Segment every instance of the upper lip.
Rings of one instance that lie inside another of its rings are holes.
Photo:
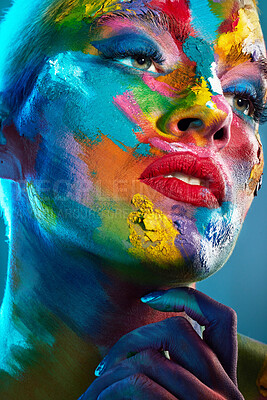
[[[222,166],[213,160],[212,156],[205,155],[198,155],[194,152],[186,150],[168,154],[153,162],[144,170],[139,179],[145,183],[149,180],[160,177],[164,178],[167,174],[180,173],[197,178],[206,183],[205,186],[216,198],[220,206],[225,198],[225,193],[226,189]]]

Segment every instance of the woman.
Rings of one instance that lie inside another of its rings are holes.
[[[262,399],[267,396],[266,373],[266,346],[239,335],[237,370],[237,341],[235,312],[194,289],[194,283],[211,275],[225,263],[233,248],[248,209],[259,187],[264,160],[257,126],[265,120],[266,74],[265,49],[254,0],[156,0],[138,1],[40,0],[35,2],[16,0],[2,24],[0,77],[2,134],[1,148],[2,205],[9,228],[10,248],[7,284],[1,312],[1,354],[0,397],[5,400],[88,399]]]

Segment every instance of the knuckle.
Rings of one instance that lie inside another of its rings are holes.
[[[232,323],[235,323],[237,319],[237,315],[235,311],[231,308],[229,308],[229,312],[230,318]]]
[[[223,321],[223,324],[228,327],[232,326],[235,327],[237,323],[237,316],[235,311],[231,308],[221,303],[218,303],[217,312],[217,322],[219,322]],[[214,323],[216,321],[215,319]]]
[[[185,317],[181,316],[177,316],[175,317],[169,318],[169,328],[174,330],[175,331],[180,330],[184,330],[189,328],[192,329],[192,327],[189,321]]]
[[[151,386],[151,382],[148,377],[141,373],[137,373],[129,377],[129,382],[131,385],[132,386],[139,389],[148,388]]]
[[[133,361],[135,365],[137,365],[145,367],[153,367],[151,366],[156,365],[160,362],[162,362],[162,356],[157,350],[153,349],[147,349],[135,355],[132,360]]]
[[[235,327],[237,323],[237,315],[236,313],[232,308],[225,306],[226,318],[226,320],[229,326],[231,326]]]

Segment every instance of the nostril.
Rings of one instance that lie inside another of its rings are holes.
[[[215,133],[213,138],[215,139],[213,140],[220,140],[224,139],[225,134],[224,129],[225,128],[222,128]]]
[[[200,128],[203,124],[203,123],[200,119],[194,118],[185,118],[180,120],[177,125],[179,130],[182,131],[186,131],[189,127],[192,128]]]

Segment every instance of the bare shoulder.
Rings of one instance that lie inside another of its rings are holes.
[[[263,400],[267,399],[267,345],[240,334],[238,334],[238,380],[239,388],[243,394],[246,400]]]

